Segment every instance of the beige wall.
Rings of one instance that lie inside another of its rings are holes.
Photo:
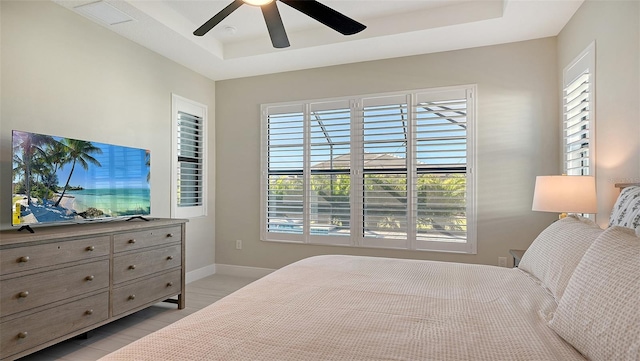
[[[619,191],[613,185],[618,182],[640,182],[640,1],[613,1],[587,0],[580,8],[558,36],[559,89],[561,88],[562,70],[592,42],[595,41],[596,53],[596,91],[595,134],[596,150],[595,159],[598,199],[598,209],[597,222],[601,225],[606,225],[610,211]]]
[[[507,256],[508,248],[526,248],[540,230],[553,220],[554,215],[529,211],[535,175],[560,172],[560,90],[561,69],[594,39],[597,47],[597,170],[600,205],[598,221],[604,223],[616,194],[611,184],[623,181],[640,181],[640,114],[639,7],[636,1],[586,1],[558,37],[496,46],[330,67],[219,82],[215,83],[48,1],[0,1],[1,20],[0,117],[0,196],[3,201],[10,196],[10,131],[16,129],[150,148],[152,155],[153,216],[169,217],[170,167],[170,96],[172,92],[208,105],[211,123],[209,163],[211,195],[208,218],[193,219],[188,225],[187,266],[189,272],[215,263],[274,268],[314,254],[339,253],[497,264],[497,256]],[[478,255],[468,255],[267,243],[259,240],[259,104],[266,103],[453,85],[478,83]],[[0,228],[7,228],[10,217],[8,206],[0,208]],[[244,241],[242,250],[234,249],[236,238]]]
[[[508,249],[527,247],[541,230],[553,220],[553,214],[531,212],[531,202],[535,175],[552,174],[559,168],[557,62],[555,37],[537,40],[464,50],[330,67],[216,82],[217,172],[216,263],[269,268],[277,268],[307,256],[329,253],[339,253],[497,264],[499,256],[508,256]],[[478,84],[477,144],[478,214],[478,255],[319,246],[265,242],[259,240],[260,104],[268,103],[455,85],[460,84]],[[235,239],[243,240],[243,250],[235,250]]]
[[[168,217],[170,213],[171,92],[178,94],[209,106],[210,122],[210,139],[214,140],[215,82],[195,73],[49,1],[1,1],[1,54],[0,191],[1,201],[0,218],[2,228],[10,227],[10,210],[8,206],[11,193],[11,130],[15,129],[151,149],[152,216]],[[191,220],[187,226],[187,271],[214,264],[214,197],[210,197],[208,217]],[[214,195],[215,165],[215,147],[211,146],[209,154],[210,178],[210,195]]]

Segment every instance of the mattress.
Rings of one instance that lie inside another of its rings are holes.
[[[548,325],[557,306],[552,295],[542,287],[537,280],[520,270],[481,265],[355,256],[329,255],[308,258],[279,269],[213,304],[127,346],[100,360],[401,360],[564,360],[585,360],[574,348],[559,337]]]

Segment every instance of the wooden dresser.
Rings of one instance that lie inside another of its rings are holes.
[[[137,220],[36,228],[34,235],[25,231],[9,230],[0,232],[0,360],[15,359],[78,335],[161,301],[177,296],[169,301],[177,303],[179,310],[185,307],[185,220],[169,219],[154,219],[149,221]]]

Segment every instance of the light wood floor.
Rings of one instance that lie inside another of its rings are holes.
[[[176,321],[218,300],[256,279],[223,275],[213,275],[186,285],[186,308],[178,311],[175,304],[165,303],[160,303],[96,329],[88,339],[71,339],[19,359],[21,361],[50,361],[54,360],[67,361],[88,361],[95,360],[167,325]]]

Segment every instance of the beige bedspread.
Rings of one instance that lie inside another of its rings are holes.
[[[291,264],[251,284],[204,309],[106,356],[102,360],[411,360],[527,360],[585,360],[582,356],[547,327],[556,305],[554,299],[532,278],[520,270],[478,265],[351,256],[317,256]]]

